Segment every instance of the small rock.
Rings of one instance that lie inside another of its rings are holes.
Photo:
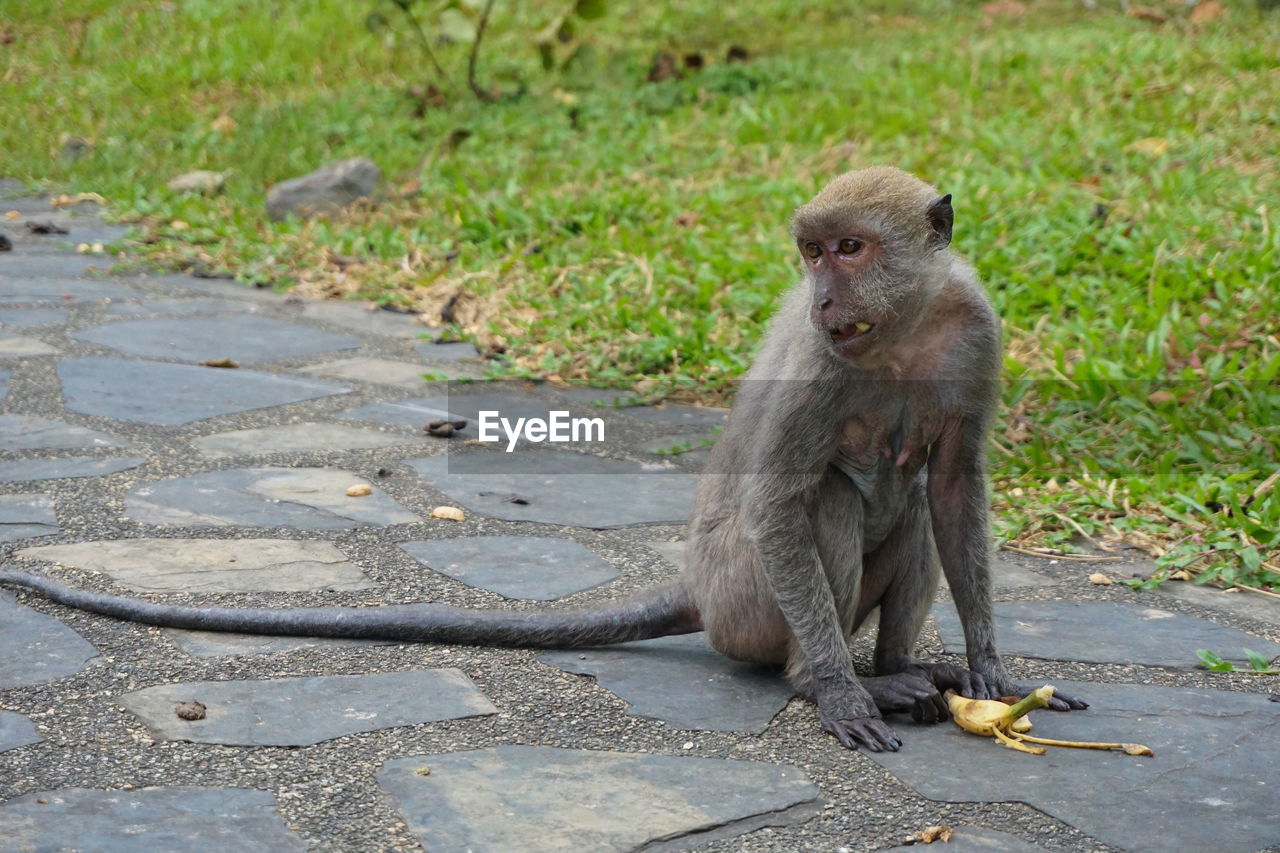
[[[33,234],[44,235],[54,234],[64,235],[69,233],[67,229],[51,221],[28,221],[26,224],[27,231]]]
[[[424,427],[424,431],[433,436],[438,437],[452,437],[454,433],[463,429],[467,426],[467,420],[461,420],[451,421],[445,420],[432,420]]]
[[[175,707],[175,713],[181,719],[189,721],[194,721],[205,719],[207,707],[202,703],[194,700],[181,702]]]
[[[438,519],[450,520],[460,522],[465,521],[465,515],[462,510],[456,507],[448,506],[439,506],[431,511],[430,517]]]
[[[1098,585],[1111,585],[1115,582],[1108,576],[1101,572],[1097,572],[1090,575],[1088,579],[1091,584]]]
[[[280,220],[291,214],[304,215],[335,211],[361,198],[370,197],[381,178],[380,170],[373,162],[365,158],[353,158],[323,167],[309,174],[280,183],[270,188],[267,197],[267,211],[272,220]]]
[[[223,189],[227,173],[204,170],[194,170],[178,176],[169,181],[167,186],[171,191],[183,193],[197,193],[214,194],[218,193]]]
[[[362,497],[370,495],[372,492],[372,487],[367,484],[356,484],[349,487],[346,491],[346,495],[349,497]]]

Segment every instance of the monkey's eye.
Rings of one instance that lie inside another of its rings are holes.
[[[811,259],[818,259],[822,254],[822,249],[820,245],[815,242],[809,242],[805,244],[804,249],[805,254]]]
[[[858,253],[864,246],[863,242],[854,238],[845,238],[840,241],[838,248],[840,253],[846,255],[852,255]]]

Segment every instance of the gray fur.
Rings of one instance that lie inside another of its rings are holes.
[[[0,582],[28,587],[70,606],[155,625],[242,632],[567,648],[705,630],[713,647],[732,658],[781,665],[797,688],[816,702],[823,725],[849,747],[895,750],[901,743],[880,718],[881,711],[906,710],[930,722],[947,716],[941,689],[987,699],[1021,691],[1009,679],[996,651],[991,608],[985,455],[1000,361],[1000,325],[971,268],[948,248],[951,226],[935,189],[897,169],[875,168],[840,176],[796,214],[791,225],[807,274],[784,299],[701,478],[689,527],[688,567],[676,583],[639,599],[587,611],[514,613],[441,608],[407,614],[375,609],[325,608],[266,610],[174,607],[79,591],[20,572],[0,572]],[[970,670],[919,662],[910,656],[939,580],[938,552],[966,634]],[[847,643],[876,607],[880,612],[874,676],[859,681],[853,670]],[[854,254],[838,254],[838,246],[865,246]],[[1085,707],[1063,696],[1056,707]],[[858,325],[873,325],[871,331],[849,338]]]

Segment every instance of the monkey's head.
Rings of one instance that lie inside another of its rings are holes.
[[[845,174],[833,180],[812,201],[796,210],[791,226],[812,290],[810,314],[813,325],[829,337],[837,354],[852,358],[875,347],[878,340],[892,341],[908,327],[944,280],[954,216],[949,195],[940,195],[935,188],[908,173],[889,167],[873,167]]]

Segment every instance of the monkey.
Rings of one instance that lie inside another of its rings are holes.
[[[974,699],[1026,693],[1011,680],[996,650],[991,597],[985,445],[995,410],[1001,353],[999,319],[973,268],[950,247],[954,220],[952,196],[897,168],[878,166],[840,175],[794,213],[790,227],[804,275],[782,300],[698,481],[688,528],[687,563],[674,582],[634,598],[583,610],[515,612],[433,606],[413,612],[341,607],[270,609],[172,606],[77,590],[29,573],[0,570],[0,583],[30,588],[61,604],[128,620],[167,627],[232,632],[544,648],[581,648],[704,631],[711,646],[730,658],[782,667],[789,682],[815,704],[822,726],[848,748],[895,752],[903,742],[883,720],[884,712],[909,712],[917,721],[936,722],[949,716],[942,692],[949,688]],[[969,668],[917,660],[911,654],[943,574],[962,620]],[[848,643],[878,609],[872,676],[859,679]],[[1057,694],[1051,707],[1061,711],[1088,707],[1082,700]]]

